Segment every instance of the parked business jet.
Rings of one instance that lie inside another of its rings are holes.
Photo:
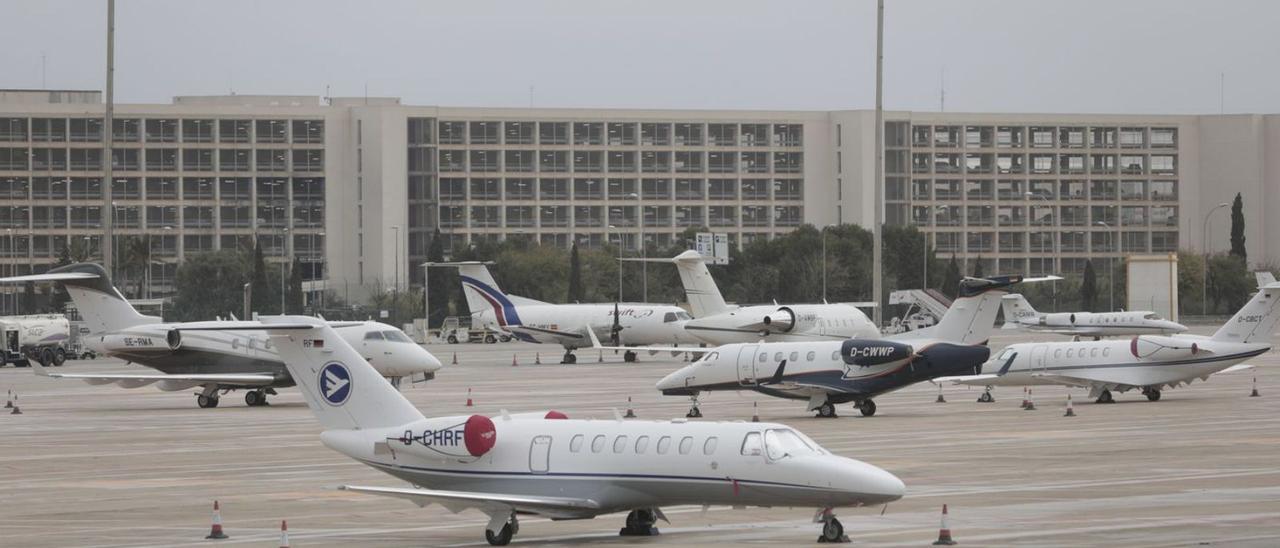
[[[3,278],[0,283],[54,281],[64,285],[92,334],[85,343],[102,354],[159,370],[158,374],[111,373],[92,374],[50,373],[33,360],[37,374],[57,378],[76,378],[94,385],[113,383],[124,388],[135,388],[153,384],[165,391],[178,391],[198,387],[197,403],[200,408],[216,408],[222,395],[234,390],[246,390],[245,401],[248,406],[267,405],[267,394],[275,394],[275,388],[291,386],[295,383],[264,333],[251,331],[229,332],[205,332],[183,336],[182,329],[192,326],[236,326],[245,322],[213,321],[209,322],[163,323],[159,317],[142,315],[135,310],[111,283],[104,269],[96,264],[82,263],[56,268],[44,274]],[[398,385],[402,378],[430,380],[442,366],[441,362],[395,327],[377,322],[334,322],[335,329],[376,366],[378,371]]]
[[[780,398],[808,400],[808,411],[816,410],[819,417],[836,417],[835,405],[852,402],[867,417],[876,413],[874,398],[921,381],[978,370],[991,354],[985,343],[992,332],[1001,297],[1008,287],[1023,279],[1016,277],[967,278],[960,283],[961,297],[955,300],[938,324],[919,330],[886,337],[837,341],[735,343],[715,348],[693,363],[665,377],[656,386],[665,395],[695,396],[704,391],[749,390]]]
[[[629,512],[621,535],[655,535],[654,523],[666,519],[660,507],[678,505],[716,505],[817,508],[825,540],[841,540],[844,531],[832,508],[883,504],[903,497],[906,488],[897,477],[875,466],[829,453],[802,433],[782,424],[727,422],[588,420],[569,420],[557,412],[488,417],[479,415],[426,418],[374,371],[330,326],[307,317],[270,317],[261,321],[324,429],[320,439],[327,447],[411,484],[415,487],[342,487],[348,491],[406,499],[421,506],[436,503],[454,512],[475,508],[490,517],[484,533],[490,545],[506,545],[519,530],[518,514],[530,514],[559,519],[586,519],[617,512]]]
[[[705,263],[705,258],[695,250],[688,250],[670,259],[625,259],[631,261],[666,262],[676,264],[694,318],[684,324],[684,329],[702,341],[717,345],[764,341],[772,342],[795,341],[836,341],[851,338],[874,338],[880,335],[879,329],[857,306],[874,306],[875,303],[859,303],[762,305],[740,306],[727,304]]]
[[[502,293],[484,263],[476,262],[447,263],[459,268],[464,293],[474,319],[473,324],[493,326],[506,331],[527,342],[556,344],[565,348],[562,363],[571,364],[576,362],[575,349],[592,346],[587,331],[593,331],[597,337],[606,338],[615,346],[700,343],[701,341],[685,332],[683,325],[691,319],[683,308],[672,305],[636,303],[578,304],[554,304]],[[638,356],[629,348],[624,355],[624,361],[633,362]]]
[[[982,374],[938,380],[989,387],[980,401],[993,401],[988,391],[994,386],[1060,385],[1090,388],[1090,397],[1100,403],[1113,403],[1112,391],[1124,392],[1139,388],[1150,401],[1159,401],[1162,388],[1174,388],[1197,379],[1207,380],[1210,375],[1253,368],[1241,362],[1271,350],[1271,337],[1280,316],[1280,283],[1273,282],[1263,288],[1229,321],[1210,337],[1191,335],[1165,336],[1142,335],[1125,340],[1013,344],[1007,347],[994,359],[984,364]]]
[[[1110,336],[1149,335],[1153,334],[1170,335],[1184,332],[1188,329],[1179,323],[1164,319],[1152,311],[1132,311],[1093,313],[1089,312],[1049,313],[1037,312],[1020,293],[1003,296],[1004,329],[1021,329],[1096,338]]]

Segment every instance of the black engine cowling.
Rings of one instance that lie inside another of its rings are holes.
[[[170,329],[166,335],[166,341],[170,350],[175,351],[181,347],[182,340],[180,331],[176,329]]]
[[[841,347],[841,357],[846,364],[867,367],[900,361],[911,357],[914,349],[909,345],[896,342],[880,340],[867,340],[851,339],[844,341]]]

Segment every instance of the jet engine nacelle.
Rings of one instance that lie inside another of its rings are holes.
[[[175,329],[170,329],[166,335],[166,341],[170,350],[175,351],[181,347],[182,341],[181,331]]]
[[[1154,336],[1138,336],[1130,340],[1130,352],[1134,357],[1142,359],[1174,359],[1194,356],[1201,351],[1196,342],[1168,337]]]
[[[101,337],[100,345],[105,353],[124,352],[167,352],[172,351],[169,341],[164,338],[155,336],[112,334]]]
[[[784,333],[792,331],[796,324],[796,315],[792,309],[788,307],[780,307],[778,310],[765,316],[761,322],[765,325],[767,331],[775,333]]]
[[[403,451],[431,458],[460,458],[465,459],[483,456],[493,448],[496,442],[496,427],[492,420],[481,415],[441,417],[415,423],[413,430],[405,430],[399,438],[386,440],[393,450]]]
[[[844,341],[841,347],[841,357],[846,364],[866,367],[895,362],[910,358],[913,354],[913,348],[909,345],[892,341],[851,339]]]

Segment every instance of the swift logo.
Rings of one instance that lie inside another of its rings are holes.
[[[351,380],[349,371],[342,363],[332,362],[323,367],[319,376],[319,383],[321,394],[328,403],[335,406],[343,405],[350,396],[351,388]]]

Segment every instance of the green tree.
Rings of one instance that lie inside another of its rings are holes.
[[[972,277],[977,278],[984,278],[985,276],[983,267],[983,263],[980,255],[975,258],[974,265],[972,271]]]
[[[269,314],[278,309],[273,303],[275,295],[268,280],[268,271],[262,249],[260,245],[254,245],[251,269],[251,310],[260,314]]]
[[[575,241],[571,246],[568,288],[566,301],[570,303],[581,302],[583,297],[583,293],[581,263],[578,246]]]
[[[125,280],[131,279],[134,290],[131,293],[134,299],[143,297],[144,286],[147,278],[146,274],[149,267],[151,239],[149,234],[141,236],[131,236],[125,239],[120,255],[121,261],[117,271],[122,279],[115,282],[121,287],[125,287]]]
[[[1246,238],[1244,233],[1245,229],[1245,221],[1243,212],[1242,195],[1238,192],[1232,204],[1231,213],[1230,246],[1230,254],[1238,257],[1247,264],[1247,252],[1245,244]]]
[[[1080,291],[1083,308],[1087,311],[1094,311],[1096,307],[1097,295],[1097,282],[1095,269],[1091,260],[1087,260]]]
[[[452,268],[440,267],[428,268],[427,278],[429,285],[430,305],[432,309],[429,313],[429,325],[439,326],[449,314],[451,301],[457,293],[458,282],[456,270]],[[441,234],[438,229],[434,233],[428,247],[427,256],[428,261],[438,263],[445,261],[444,250],[444,242]]]
[[[302,265],[300,259],[295,256],[290,268],[288,275],[288,289],[286,296],[287,314],[303,314],[304,300],[302,284]]]
[[[950,298],[954,299],[959,296],[959,285],[962,275],[960,267],[955,254],[953,253],[948,265],[942,281],[941,288],[943,294]]]
[[[227,316],[241,313],[243,285],[249,277],[250,266],[241,252],[229,249],[190,255],[178,266],[175,276],[176,292],[172,309],[167,309],[175,321],[187,321],[210,320],[217,316]]]
[[[1254,277],[1248,270],[1244,260],[1233,253],[1224,254],[1218,253],[1209,257],[1209,275],[1208,296],[1211,301],[1210,312],[1230,314],[1242,307],[1256,288],[1256,283]]]

